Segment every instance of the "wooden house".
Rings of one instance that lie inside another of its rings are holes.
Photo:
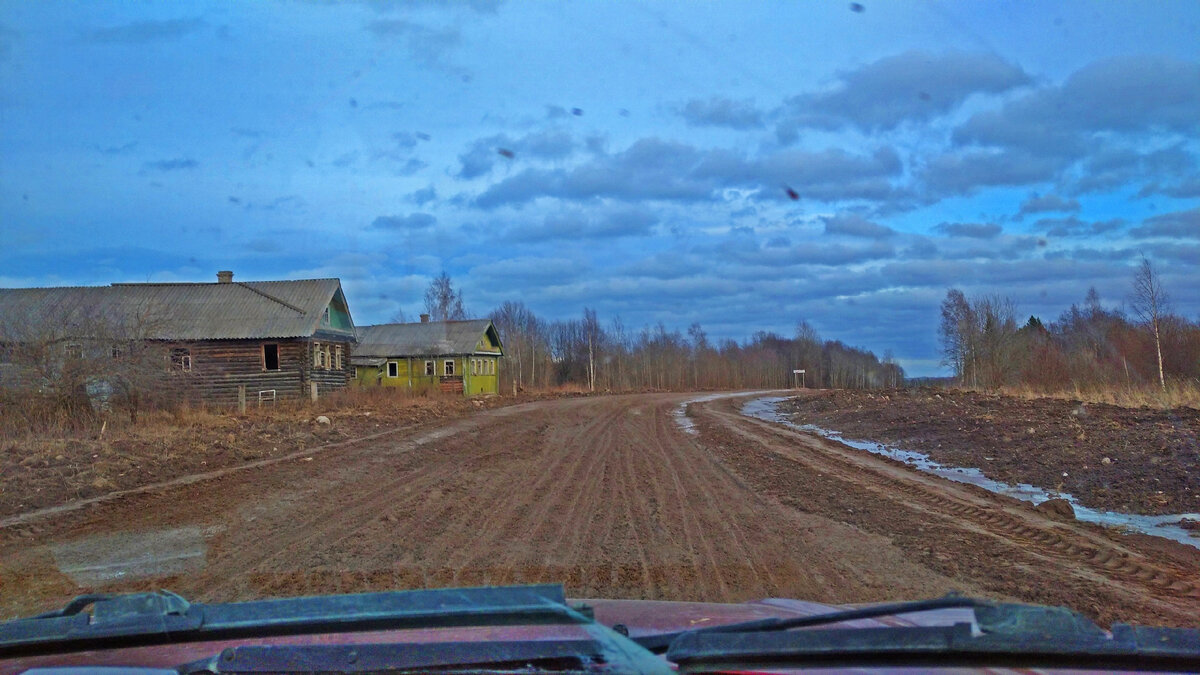
[[[387,324],[361,327],[358,331],[358,343],[351,358],[355,373],[354,382],[360,386],[384,386],[424,389],[438,388],[442,391],[474,395],[498,393],[499,367],[503,352],[498,333],[490,320],[430,322],[427,315],[422,315],[422,323]]]
[[[170,386],[195,402],[210,404],[236,404],[243,385],[249,404],[310,396],[315,389],[318,395],[347,386],[351,371],[350,354],[356,331],[338,279],[234,282],[232,272],[218,272],[216,283],[143,283],[90,287],[0,289],[0,343],[9,343],[10,349],[0,349],[0,361],[21,351],[10,347],[39,340],[65,355],[64,365],[103,353],[118,359],[134,344],[151,346]]]

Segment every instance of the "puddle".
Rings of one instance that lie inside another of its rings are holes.
[[[186,527],[177,529],[103,534],[51,545],[50,549],[60,570],[80,586],[94,586],[124,580],[180,574],[198,571],[204,566],[206,549],[203,531],[200,527]]]
[[[954,481],[978,486],[992,492],[1016,498],[1036,505],[1052,498],[1062,498],[1071,503],[1077,520],[1126,529],[1145,534],[1167,538],[1200,549],[1200,540],[1177,524],[1183,519],[1200,521],[1200,513],[1190,513],[1156,516],[1138,515],[1096,510],[1082,505],[1070,493],[1054,493],[1037,486],[1026,484],[1011,485],[987,478],[979,469],[944,466],[922,453],[902,449],[873,442],[847,439],[837,432],[811,425],[794,423],[783,413],[778,412],[777,405],[787,397],[766,397],[747,402],[742,409],[743,414],[815,434],[857,449],[888,457],[923,471]]]
[[[759,394],[764,392],[748,391],[750,392],[717,393],[688,399],[680,403],[673,413],[677,424],[681,429],[687,433],[694,435],[698,433],[692,420],[687,414],[687,406],[692,403],[704,402],[726,398]],[[783,400],[782,398],[771,400]]]

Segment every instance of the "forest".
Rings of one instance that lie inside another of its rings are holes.
[[[594,309],[584,308],[578,319],[546,320],[520,301],[507,301],[487,314],[499,331],[505,352],[500,385],[502,392],[571,387],[593,391],[688,390],[805,387],[876,388],[903,386],[904,372],[888,352],[882,360],[871,351],[822,338],[808,321],[799,321],[791,337],[760,331],[740,343],[732,339],[710,340],[700,323],[693,323],[685,333],[667,328],[663,323],[637,328],[626,326],[618,315],[603,320]],[[435,320],[453,320],[467,317],[461,293],[444,273],[432,282],[425,295],[425,307]]]
[[[1081,303],[1071,305],[1055,320],[1048,323],[1033,315],[1021,322],[1015,301],[995,293],[969,298],[959,289],[950,289],[942,303],[939,332],[944,364],[951,369],[959,386],[986,389],[1020,387],[1039,392],[1122,390],[1195,390],[1200,380],[1200,319],[1192,321],[1171,311],[1170,297],[1153,265],[1143,258],[1131,282],[1128,310],[1104,306],[1095,288],[1089,290]]]

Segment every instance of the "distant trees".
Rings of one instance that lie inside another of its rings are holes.
[[[1131,300],[1133,320],[1117,309],[1105,309],[1095,288],[1090,288],[1081,304],[1073,304],[1048,326],[1033,315],[1018,329],[1013,301],[993,294],[971,300],[957,289],[950,289],[942,303],[938,331],[944,363],[952,369],[960,385],[989,388],[1007,385],[1023,385],[1047,391],[1071,387],[1082,388],[1154,385],[1165,390],[1169,380],[1200,380],[1200,323],[1170,313],[1167,294],[1152,265],[1144,258],[1134,275]]]
[[[661,323],[631,332],[618,316],[604,322],[594,309],[585,308],[579,320],[543,321],[521,302],[504,302],[491,313],[508,356],[501,371],[501,388],[537,388],[575,385],[588,390],[681,390],[731,388],[784,388],[792,386],[792,369],[806,369],[806,386],[871,388],[902,385],[903,369],[893,362],[881,363],[874,354],[833,341],[823,342],[808,322],[800,322],[794,339],[761,331],[742,344],[728,339],[714,345],[699,322],[690,325],[684,334]]]

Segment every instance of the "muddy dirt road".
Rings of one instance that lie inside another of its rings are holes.
[[[1160,546],[1077,523],[1052,520],[1014,501],[915,472],[902,465],[740,414],[737,398],[691,403],[695,434],[682,431],[672,413],[692,395],[646,394],[550,400],[501,408],[262,467],[101,503],[0,528],[0,613],[6,616],[44,609],[84,590],[126,590],[167,587],[199,601],[412,587],[562,581],[572,596],[728,601],[781,595],[837,603],[930,597],[954,590],[989,597],[1071,605],[1098,619],[1189,626],[1200,613],[1200,557],[1194,550]]]

